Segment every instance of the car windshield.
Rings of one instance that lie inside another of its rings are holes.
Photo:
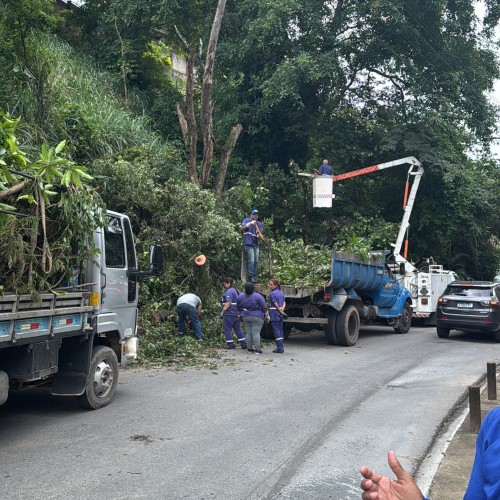
[[[486,288],[470,288],[454,287],[450,287],[446,294],[455,295],[465,296],[472,297],[491,297],[491,290]]]

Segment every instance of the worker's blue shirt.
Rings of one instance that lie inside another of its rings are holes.
[[[237,306],[239,311],[242,318],[246,316],[257,316],[264,320],[264,313],[266,310],[266,306],[265,301],[262,295],[256,292],[251,293],[253,294],[247,295],[246,293],[242,293],[238,296],[237,301]]]
[[[482,424],[476,440],[476,452],[473,466],[467,490],[463,500],[496,500],[500,499],[500,407],[494,407],[486,416]]]
[[[238,293],[233,287],[229,287],[225,292],[222,298],[222,304],[231,303],[230,308],[225,311],[224,314],[230,316],[237,316],[237,306],[236,302],[237,302]]]
[[[333,168],[328,164],[322,164],[319,169],[319,174],[322,175],[333,175]]]
[[[276,288],[271,292],[270,297],[270,321],[278,321],[282,318],[279,312],[275,307],[274,303],[276,302],[280,308],[282,307],[285,300],[284,295],[282,291]]]
[[[243,245],[247,245],[258,246],[259,244],[259,239],[256,226],[258,226],[259,230],[263,233],[263,223],[257,220],[256,221],[256,225],[252,225],[248,228],[243,231]],[[248,223],[252,222],[252,218],[244,218],[240,226],[244,226]]]

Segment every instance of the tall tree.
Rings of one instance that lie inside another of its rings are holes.
[[[291,157],[301,162],[327,153],[317,152],[317,139],[328,124],[342,119],[342,115],[357,116],[375,126],[379,120],[402,124],[428,110],[434,110],[460,128],[465,128],[478,138],[488,138],[494,125],[494,111],[484,95],[499,74],[494,52],[482,42],[490,38],[489,32],[480,33],[474,11],[475,0],[430,2],[426,0],[398,0],[386,3],[379,0],[326,2],[321,0],[288,0],[280,2],[246,0],[231,6],[227,13],[228,27],[222,35],[218,58],[221,76],[232,75],[230,83],[220,87],[222,93],[217,96],[228,120],[239,114],[248,133],[242,144],[245,156],[286,165]],[[331,141],[327,149],[334,152],[341,144]],[[364,125],[362,136],[370,136],[370,125]]]
[[[184,43],[188,53],[187,60],[186,99],[184,106],[178,105],[179,120],[186,144],[188,160],[188,174],[191,181],[200,184],[206,188],[209,184],[216,141],[215,140],[213,126],[213,110],[212,95],[214,68],[218,40],[227,0],[218,0],[217,6],[211,30],[204,63],[202,71],[200,119],[203,141],[203,157],[200,176],[198,180],[197,167],[197,148],[198,130],[195,117],[195,92],[194,88],[196,55],[194,46],[186,40],[180,31],[176,30],[179,36]],[[237,124],[232,127],[227,140],[220,152],[218,170],[215,183],[215,192],[220,195],[224,185],[229,158],[242,131],[242,124]]]

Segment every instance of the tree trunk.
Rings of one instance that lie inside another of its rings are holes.
[[[125,44],[123,39],[119,31],[117,24],[117,20],[115,17],[114,22],[114,26],[120,42],[121,52],[121,59],[120,64],[121,70],[124,89],[124,96],[125,104],[128,105],[128,94],[127,77],[127,73],[125,63]]]
[[[198,134],[195,114],[194,95],[194,70],[195,50],[190,48],[187,60],[186,100],[186,108],[187,116],[185,117],[187,125],[187,138],[186,145],[188,161],[188,175],[189,179],[192,183],[199,184],[199,181],[196,166],[197,140],[197,134]],[[181,125],[182,129],[182,120],[179,118]]]
[[[183,138],[186,149],[187,148],[189,143],[188,128],[186,116],[183,107],[181,103],[177,103],[176,106],[177,113]]]
[[[219,197],[222,193],[224,184],[227,171],[228,164],[230,156],[243,129],[242,124],[238,124],[233,127],[230,133],[227,141],[225,145],[220,154],[219,160],[219,164],[215,186],[215,192]]]
[[[201,178],[201,183],[205,188],[208,184],[213,159],[214,145],[212,111],[211,93],[213,82],[213,75],[215,58],[218,38],[227,0],[219,0],[208,44],[204,70],[201,100],[201,123],[203,136],[204,146],[203,160]]]

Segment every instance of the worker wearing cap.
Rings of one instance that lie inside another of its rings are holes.
[[[250,217],[243,218],[240,229],[243,234],[243,246],[247,261],[247,275],[248,281],[255,283],[257,281],[260,239],[263,239],[263,223],[258,219],[259,213],[257,209],[253,209],[250,213]]]

